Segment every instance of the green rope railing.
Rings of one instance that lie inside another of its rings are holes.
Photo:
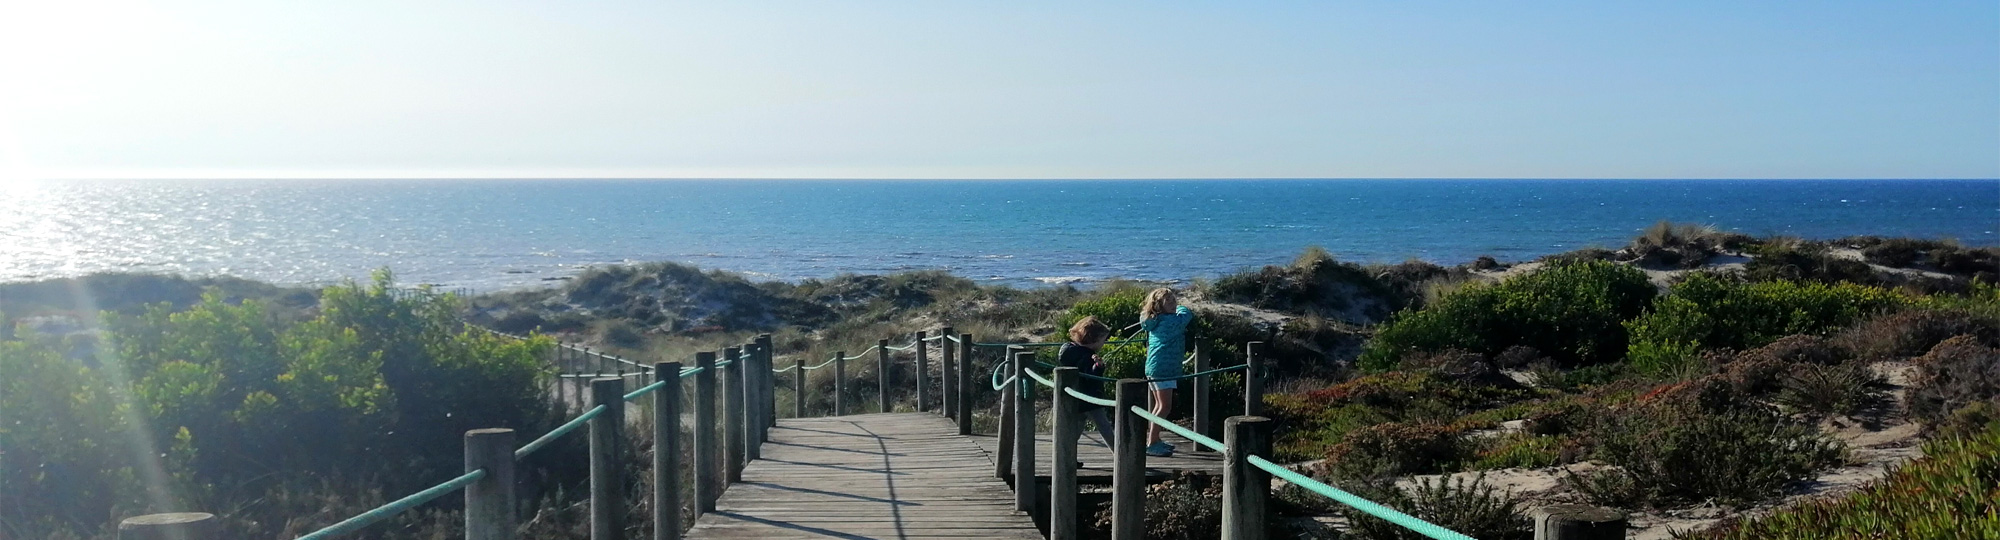
[[[1115,400],[1097,398],[1081,392],[1074,387],[1064,389],[1070,396],[1083,402],[1105,407],[1116,407]]]
[[[1437,540],[1475,540],[1468,536],[1422,520],[1317,481],[1258,456],[1247,456],[1247,462],[1277,477],[1307,490],[1342,503],[1410,530]]]
[[[1046,387],[1050,388],[1054,388],[1055,384],[1053,380],[1045,378],[1032,369],[1024,370],[1024,372],[1032,379]]]
[[[432,487],[344,520],[328,527],[300,537],[296,540],[323,540],[354,532],[360,529],[388,519],[396,515],[470,485],[485,477],[487,473],[485,469],[479,469]]]
[[[1209,448],[1217,452],[1225,452],[1227,447],[1223,443],[1181,426],[1149,412],[1138,406],[1132,406],[1131,411],[1137,415],[1163,428]]]
[[[1255,455],[1247,456],[1246,461],[1288,482],[1376,517],[1437,540],[1475,540],[1467,536],[1403,513],[1312,479]],[[1176,424],[1137,406],[1132,406],[1130,412],[1143,419],[1217,452],[1227,452],[1227,445]],[[1071,389],[1067,389],[1072,396],[1088,402],[1115,406],[1115,403],[1088,398]]]
[[[816,365],[808,366],[804,367],[803,369],[808,371],[820,369],[832,364],[837,361],[841,360],[841,358],[837,356],[836,357]]]
[[[976,342],[972,345],[982,347],[1009,347],[1028,348],[1057,347],[1066,344],[1066,342],[1045,342],[1023,343],[990,343]],[[1144,339],[1129,339],[1125,340],[1112,340],[1105,342],[1108,344],[1116,344],[1139,343],[1144,342]]]
[[[584,413],[525,445],[515,451],[516,460],[522,459],[549,444],[558,438],[584,425],[590,420],[604,413],[606,405],[598,405]]]
[[[469,485],[484,477],[486,473],[485,469],[480,469],[360,514],[323,529],[301,536],[296,540],[323,540],[350,533],[389,518]],[[572,432],[606,412],[608,406],[600,404],[583,413],[514,451],[514,458],[519,461],[547,446],[557,439]],[[621,396],[623,401],[631,401],[661,388],[671,381],[661,380]],[[702,372],[704,368],[696,367],[681,370],[677,378],[685,378]],[[720,366],[729,364],[724,362],[715,365]]]

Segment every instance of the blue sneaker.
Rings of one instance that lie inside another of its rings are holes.
[[[1170,457],[1174,452],[1174,447],[1164,441],[1160,441],[1149,445],[1146,449],[1146,454],[1150,456],[1159,457]]]

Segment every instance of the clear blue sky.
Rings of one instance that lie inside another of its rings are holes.
[[[1091,2],[639,1],[21,2],[0,5],[0,177],[151,176],[507,176],[1010,178],[1315,177],[1773,178],[2000,177],[2000,2]]]

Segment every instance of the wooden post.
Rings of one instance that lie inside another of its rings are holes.
[[[1270,481],[1270,474],[1250,463],[1247,458],[1253,455],[1269,455],[1269,437],[1271,422],[1268,418],[1253,416],[1236,416],[1225,419],[1225,438],[1223,510],[1222,540],[1264,540],[1266,527],[1265,521]]]
[[[1253,341],[1245,343],[1245,358],[1247,366],[1243,372],[1244,388],[1244,409],[1243,414],[1247,416],[1261,416],[1263,412],[1263,360],[1257,353],[1263,342],[1259,341]]]
[[[718,473],[722,467],[716,422],[715,406],[716,394],[716,352],[700,352],[696,354],[696,366],[702,370],[696,374],[694,446],[695,498],[697,516],[715,511],[721,488]]]
[[[996,431],[998,441],[995,477],[1006,479],[1011,476],[1014,450],[1013,438],[1015,433],[1013,429],[1014,415],[1014,400],[1010,398],[1016,381],[1011,383],[1003,383],[997,391],[999,395],[1000,416]],[[1011,347],[1004,350],[999,362],[1002,367],[1000,373],[1011,373],[1007,366],[1012,361],[1015,348]]]
[[[760,441],[768,440],[768,430],[776,424],[777,416],[775,405],[775,386],[776,374],[770,370],[775,368],[775,352],[772,335],[767,333],[757,336],[758,349],[762,358],[761,364],[765,370],[763,387],[764,392],[766,420],[763,424],[765,431],[760,437]]]
[[[879,408],[879,412],[886,413],[891,412],[890,389],[888,383],[888,376],[890,352],[888,339],[880,339],[877,346],[878,354],[877,385]]]
[[[1147,384],[1143,379],[1120,379],[1116,386],[1116,410],[1111,411],[1115,418],[1116,440],[1114,451],[1112,527],[1112,540],[1142,540],[1144,531],[1144,513],[1146,421],[1133,413],[1132,408],[1145,404]]]
[[[970,381],[971,361],[973,347],[972,334],[959,334],[958,351],[955,367],[956,377],[953,385],[956,396],[956,406],[954,411],[957,416],[958,435],[971,435],[972,425]],[[951,347],[947,342],[944,346]]]
[[[193,512],[142,515],[124,519],[118,524],[117,540],[178,540],[221,539],[220,522],[213,514]]]
[[[1214,438],[1216,434],[1212,406],[1212,375],[1197,377],[1189,381],[1192,385],[1193,431]],[[1198,373],[1213,369],[1208,349],[1202,342],[1198,341],[1194,345],[1195,360],[1194,371]],[[1193,449],[1201,449],[1198,444]]]
[[[1025,350],[1014,353],[1015,390],[1009,394],[1014,403],[1014,462],[1015,509],[1025,512],[1032,512],[1035,506],[1036,470],[1036,415],[1033,395],[1037,383],[1028,375],[1033,366],[1034,353]]]
[[[795,363],[793,372],[794,408],[793,407],[794,418],[804,418],[804,405],[806,400],[805,387],[805,380],[807,372],[804,357],[795,357]]]
[[[951,340],[953,328],[948,326],[940,329],[936,342],[939,350],[940,375],[938,400],[944,416],[949,419],[957,420],[956,411],[960,404],[957,397],[959,381],[956,376],[955,352],[954,345]]]
[[[929,344],[925,340],[927,332],[923,331],[916,331],[915,355],[916,369],[916,389],[917,411],[930,412],[928,385],[928,354]]]
[[[1540,507],[1529,512],[1534,524],[1534,540],[1622,540],[1626,538],[1628,516],[1623,512],[1615,509],[1583,505],[1570,504]]]
[[[1077,441],[1081,433],[1081,402],[1067,394],[1066,390],[1077,385],[1078,373],[1076,368],[1065,366],[1053,369],[1054,388],[1052,394],[1053,412],[1050,502],[1048,527],[1050,540],[1075,540],[1080,538],[1077,532],[1078,513],[1077,502],[1078,491],[1077,474]]]
[[[566,370],[564,369],[562,357],[562,348],[559,343],[551,352],[552,363],[555,367],[556,373],[554,380],[559,403],[562,411],[567,414],[570,409],[567,388]]]
[[[744,451],[743,465],[761,458],[761,444],[760,435],[764,416],[760,389],[762,377],[761,373],[768,373],[768,369],[764,368],[755,341],[744,345],[740,357],[744,365],[742,373],[743,423],[742,443]]]
[[[834,402],[834,416],[842,416],[846,414],[845,367],[847,358],[844,351],[837,351],[834,366],[835,389]]]
[[[622,478],[622,447],[621,432],[624,422],[624,382],[622,378],[593,378],[591,385],[593,405],[604,405],[606,410],[590,421],[589,440],[589,467],[591,506],[591,540],[622,540],[625,529],[626,506]]]
[[[652,462],[653,512],[652,520],[654,527],[653,540],[679,540],[683,531],[681,509],[683,505],[681,494],[682,444],[680,425],[683,394],[680,373],[683,364],[677,362],[657,362],[654,366],[654,373],[663,384],[654,393],[653,411],[654,453]]]
[[[724,352],[724,357],[732,360],[724,371],[725,377],[723,384],[724,442],[726,462],[725,477],[728,483],[737,483],[741,481],[741,469],[745,462],[745,447],[744,443],[745,427],[743,384],[745,364],[739,347],[727,347]]]
[[[466,540],[511,540],[517,536],[515,482],[514,431],[510,429],[492,428],[467,431],[464,435],[464,472],[484,469],[487,475],[463,489],[465,536]]]

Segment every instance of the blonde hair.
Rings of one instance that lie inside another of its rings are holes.
[[[1154,289],[1147,294],[1143,303],[1140,317],[1142,321],[1150,319],[1158,315],[1173,313],[1178,306],[1177,296],[1173,289],[1162,287]]]
[[[1068,334],[1071,342],[1078,344],[1086,344],[1106,339],[1110,336],[1111,330],[1094,316],[1087,316],[1077,322],[1069,329]]]

